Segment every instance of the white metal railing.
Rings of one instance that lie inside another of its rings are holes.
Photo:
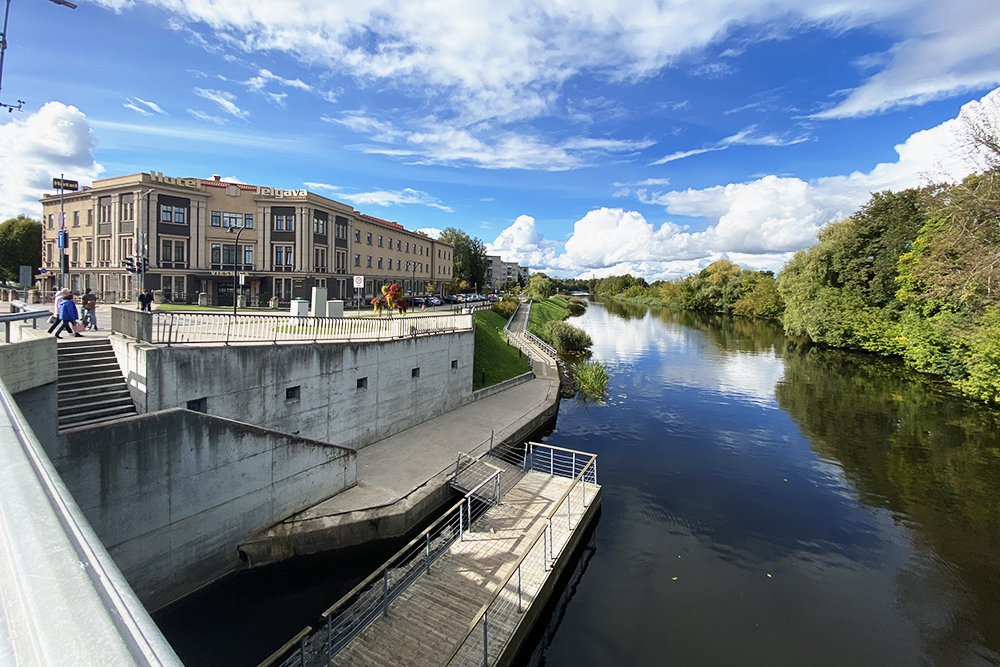
[[[11,335],[11,326],[12,322],[25,321],[31,321],[32,328],[37,328],[37,323],[38,319],[50,317],[53,311],[43,307],[28,304],[22,301],[15,300],[10,302],[11,314],[0,314],[0,319],[4,324],[4,342],[8,343],[12,342]]]
[[[320,341],[342,341],[346,342],[387,340],[473,330],[473,315],[440,315],[419,317],[365,318],[329,318],[293,317],[280,315],[161,312],[152,312],[151,342],[170,345],[188,343],[214,343]]]
[[[301,667],[330,664],[331,659],[373,621],[388,613],[391,603],[422,575],[429,572],[434,562],[449,549],[454,542],[465,540],[465,534],[488,509],[499,502],[500,479],[502,471],[498,469],[471,490],[442,516],[400,550],[383,565],[322,614],[316,628],[310,625],[261,663],[258,667]]]
[[[525,450],[523,464],[526,472],[533,470],[573,479],[573,483],[543,520],[543,528],[523,553],[508,576],[498,588],[490,601],[483,605],[468,627],[467,631],[443,664],[451,666],[487,667],[497,662],[526,610],[535,599],[544,584],[553,565],[564,554],[573,532],[597,493],[597,478],[596,455],[537,443],[529,443]]]
[[[539,347],[545,354],[554,359],[558,358],[558,352],[550,345],[536,336],[526,329],[523,334],[530,341]]]

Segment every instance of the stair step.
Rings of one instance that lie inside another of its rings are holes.
[[[67,374],[60,373],[58,376],[58,381],[64,384],[86,381],[98,381],[106,379],[115,379],[122,380],[123,377],[119,369],[96,369],[77,373]]]
[[[92,359],[97,360],[116,359],[113,349],[103,349],[71,351],[64,353],[60,351],[57,357],[61,363],[69,363]]]
[[[125,384],[125,380],[120,373],[117,374],[97,377],[93,379],[80,379],[76,378],[58,382],[59,391],[66,390],[71,390],[86,389],[92,386],[105,386],[118,383]]]
[[[59,430],[66,430],[76,428],[84,427],[133,416],[133,414],[120,414],[122,415],[102,416],[95,417],[65,425],[61,424],[59,426]]]
[[[63,429],[82,425],[85,423],[95,423],[114,418],[119,418],[136,414],[134,406],[122,407],[101,408],[60,417],[58,421],[58,428]]]
[[[116,362],[110,361],[106,362],[74,366],[72,367],[60,368],[58,372],[59,377],[67,379],[73,377],[90,373],[111,372],[115,372],[121,374],[120,368]]]
[[[122,393],[116,392],[117,393],[97,396],[87,396],[75,397],[59,401],[58,410],[60,414],[70,413],[74,411],[86,411],[90,408],[125,406],[133,406],[131,395],[126,392]]]
[[[81,396],[96,395],[101,395],[122,390],[127,390],[127,384],[123,381],[119,381],[114,383],[107,382],[107,383],[90,386],[81,386],[67,389],[65,388],[57,391],[57,399],[61,401],[65,399]]]

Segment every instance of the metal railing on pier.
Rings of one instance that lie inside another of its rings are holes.
[[[450,666],[489,667],[499,659],[521,620],[521,616],[540,591],[553,565],[565,550],[573,533],[575,516],[578,523],[597,494],[597,474],[596,455],[537,443],[527,443],[523,457],[525,472],[536,471],[573,479],[572,484],[544,518],[545,526],[519,558],[514,568],[498,588],[490,601],[483,605],[450,655],[441,664]]]
[[[303,667],[328,664],[337,653],[379,616],[387,614],[391,603],[422,575],[430,571],[433,564],[454,542],[464,540],[465,534],[488,509],[499,502],[500,477],[502,471],[496,471],[466,493],[464,497],[437,520],[400,550],[383,565],[322,614],[316,627],[309,626],[264,661],[257,667]]]
[[[194,343],[239,343],[323,341],[338,341],[347,342],[391,340],[472,330],[474,321],[471,315],[439,315],[419,317],[365,318],[322,318],[259,314],[240,314],[165,312],[152,312],[150,342],[168,345]],[[122,331],[125,335],[140,336],[127,331]]]

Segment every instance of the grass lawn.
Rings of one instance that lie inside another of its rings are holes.
[[[561,297],[553,297],[544,301],[534,301],[531,306],[529,325],[529,331],[539,337],[545,339],[544,333],[545,325],[549,321],[566,319],[569,315],[568,302]]]
[[[516,347],[508,344],[502,334],[506,320],[491,310],[482,310],[474,314],[476,322],[474,360],[474,378],[473,388],[477,390],[520,375],[531,369],[527,357],[522,355]],[[485,382],[483,382],[483,370],[485,370]]]

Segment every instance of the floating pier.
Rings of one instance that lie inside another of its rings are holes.
[[[361,583],[265,661],[259,667],[374,666],[442,667],[456,665],[508,665],[521,647],[583,535],[597,513],[601,499],[595,455],[537,443],[529,443],[521,447],[491,451],[480,458],[459,454],[451,484],[463,495],[447,512]]]

